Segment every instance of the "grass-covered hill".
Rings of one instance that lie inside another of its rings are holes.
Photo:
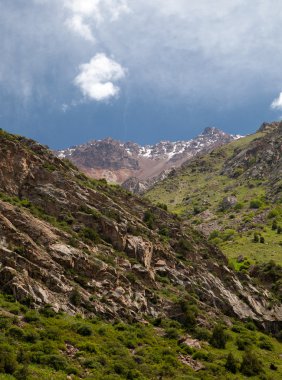
[[[281,362],[282,344],[274,338],[259,331],[251,321],[244,323],[231,319],[228,326],[221,324],[209,329],[191,324],[185,327],[173,319],[156,319],[148,323],[135,322],[130,324],[117,319],[111,323],[96,317],[86,318],[79,314],[75,317],[61,312],[57,313],[53,311],[51,305],[45,305],[36,310],[27,305],[19,304],[10,296],[0,294],[0,380],[77,380],[81,379],[96,380],[168,380],[172,379],[181,380],[241,380],[245,379],[280,380],[282,375],[282,366]]]
[[[237,274],[230,268],[224,255],[202,235],[174,215],[167,212],[163,204],[155,206],[146,200],[136,197],[117,186],[112,186],[103,181],[90,180],[69,163],[53,156],[49,150],[33,141],[0,130],[0,379],[172,379],[243,379],[245,375],[256,378],[279,379],[282,375],[280,332],[282,317],[281,302],[244,274]]]
[[[282,195],[281,191],[282,155],[282,125],[278,123],[264,124],[256,133],[226,145],[206,155],[199,157],[184,165],[167,179],[160,183],[147,193],[147,197],[154,202],[162,202],[168,205],[169,210],[182,216],[205,234],[210,240],[221,248],[236,269],[246,270],[250,267],[254,274],[270,282],[275,282],[276,292],[281,297],[280,279],[282,270],[275,264],[282,265]],[[260,266],[253,270],[253,264]]]

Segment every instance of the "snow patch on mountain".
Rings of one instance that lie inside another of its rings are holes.
[[[119,147],[125,151],[130,156],[137,156],[141,158],[152,159],[165,159],[169,160],[178,155],[189,154],[192,150],[193,152],[192,156],[213,145],[222,139],[230,141],[244,137],[240,135],[231,135],[213,127],[208,127],[199,135],[196,138],[188,140],[182,140],[173,142],[171,141],[161,141],[156,144],[143,146],[130,142],[123,143],[121,142],[117,142]],[[102,140],[95,140],[85,144],[79,145],[63,150],[57,151],[57,156],[60,158],[71,158],[74,153],[78,151],[84,151],[88,147],[96,148],[103,143],[111,143],[116,141],[110,138]]]

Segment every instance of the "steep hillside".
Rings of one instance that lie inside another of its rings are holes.
[[[206,128],[203,133],[191,140],[174,142],[164,141],[154,145],[141,146],[135,143],[130,142],[124,143],[109,138],[104,140],[92,141],[88,143],[57,152],[55,153],[61,158],[68,158],[84,172],[91,177],[98,179],[104,178],[111,182],[122,184],[124,181],[124,187],[129,190],[136,193],[141,193],[162,178],[165,178],[172,168],[178,167],[185,161],[193,157],[200,152],[206,152],[215,147],[226,143],[238,138],[239,136],[230,135],[215,128]]]
[[[109,186],[103,181],[90,180],[67,163],[58,159],[37,143],[1,132],[0,182],[1,194],[1,269],[0,284],[4,290],[13,293],[20,301],[29,298],[38,303],[49,303],[70,313],[82,309],[103,315],[139,318],[150,316],[182,314],[177,307],[177,298],[184,295],[186,290],[195,292],[206,305],[218,306],[228,313],[244,318],[249,316],[262,320],[280,319],[280,310],[266,310],[264,306],[265,300],[245,302],[247,291],[246,285],[243,292],[237,278],[226,266],[226,260],[219,250],[210,245],[197,233],[164,210],[136,197],[116,186]],[[162,293],[164,283],[171,291],[166,298]],[[258,298],[250,286],[248,296]],[[78,292],[81,299],[73,301]]]
[[[278,123],[263,124],[256,134],[248,136],[217,149],[210,153],[197,158],[189,162],[163,182],[156,186],[147,194],[148,198],[156,202],[163,202],[167,204],[169,209],[187,218],[212,241],[218,244],[232,261],[236,268],[242,267],[257,263],[263,263],[272,259],[277,263],[282,264],[282,248],[280,230],[280,224],[282,220],[281,195],[281,181],[282,161],[281,157],[282,131],[282,124]],[[249,260],[244,260],[245,256]]]
[[[269,378],[278,380],[282,373],[279,356],[282,351],[282,344],[256,330],[260,328],[280,336],[282,309],[280,300],[242,273],[238,275],[227,266],[227,260],[220,250],[176,216],[168,213],[163,204],[155,206],[117,186],[109,185],[104,181],[91,180],[66,161],[56,158],[50,151],[33,141],[0,131],[0,289],[3,294],[0,298],[0,371],[14,376],[4,375],[3,379],[64,379],[68,378],[105,379],[227,379],[243,379],[248,372],[249,362],[255,363],[254,375],[266,373]],[[234,376],[226,356],[231,352],[235,355],[235,368],[241,373]],[[248,346],[252,351],[241,352]]]
[[[74,317],[61,313],[55,313],[50,306],[42,307],[37,311],[17,302],[10,296],[0,294],[0,380],[77,380],[81,379],[94,380],[153,380],[158,379],[169,380],[173,379],[180,380],[242,380],[249,376],[253,379],[281,380],[282,371],[281,358],[282,343],[256,329],[255,325],[250,322],[244,324],[233,321],[232,326],[223,328],[219,324],[211,331],[202,327],[189,328],[181,326],[178,322],[167,319],[156,319],[151,323],[135,323],[127,324],[117,320],[111,324],[97,318],[86,319],[80,315]]]

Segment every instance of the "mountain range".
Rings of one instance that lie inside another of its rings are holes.
[[[138,193],[142,193],[158,181],[165,178],[173,169],[178,167],[186,161],[192,158],[197,154],[207,152],[218,146],[240,138],[241,136],[228,134],[214,127],[210,128],[208,127],[202,133],[192,140],[171,142],[169,141],[162,141],[154,145],[141,146],[136,143],[128,142],[125,143],[109,138],[102,140],[95,140],[88,143],[76,146],[63,150],[55,152],[58,157],[63,158],[67,158],[73,162],[77,167],[92,178],[104,178],[109,182],[121,184],[130,191]]]
[[[1,232],[2,230],[0,285],[6,291],[15,295],[18,300],[31,299],[35,304],[50,303],[57,309],[70,312],[85,310],[96,314],[138,318],[175,314],[174,303],[158,294],[162,277],[166,277],[177,295],[182,298],[188,289],[198,292],[204,303],[211,306],[224,305],[225,312],[240,318],[252,317],[262,322],[279,320],[282,309],[267,310],[264,305],[265,301],[257,300],[255,309],[244,301],[245,294],[252,298],[253,290],[246,287],[240,297],[241,287],[235,274],[227,270],[225,257],[192,229],[164,210],[134,196],[121,188],[107,185],[104,181],[91,180],[69,164],[57,158],[42,146],[32,141],[1,132],[0,188],[1,192]],[[71,301],[74,290],[79,291],[81,299],[79,304]],[[94,293],[95,299],[88,301]]]
[[[35,141],[0,130],[0,378],[7,380],[65,379],[112,380],[171,380],[209,380],[242,379],[246,378],[279,380],[282,375],[282,320],[281,289],[282,269],[279,265],[281,244],[279,229],[282,218],[280,178],[282,128],[280,123],[263,124],[257,133],[244,138],[226,137],[231,141],[190,158],[147,192],[146,197],[136,196],[118,185],[88,177],[68,160],[58,158],[49,150]],[[159,152],[147,151],[148,156],[169,155],[168,150],[160,147]],[[105,141],[106,146],[115,147],[116,143]],[[219,134],[216,130],[208,130],[206,134]],[[257,260],[251,257],[254,250]]]

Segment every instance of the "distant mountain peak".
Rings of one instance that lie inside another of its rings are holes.
[[[109,137],[102,140],[94,140],[78,146],[56,152],[57,156],[61,158],[66,157],[72,161],[83,171],[90,176],[97,178],[105,177],[108,181],[122,184],[125,180],[130,186],[131,191],[138,178],[140,182],[136,188],[138,192],[142,189],[152,185],[156,181],[169,173],[174,168],[178,167],[188,160],[200,153],[208,152],[216,147],[227,143],[240,137],[228,134],[214,127],[207,127],[201,134],[190,140],[170,141],[161,141],[155,144],[142,146],[133,142],[122,142]],[[130,177],[135,177],[134,181],[127,181]]]
[[[203,135],[207,135],[222,134],[227,134],[221,130],[217,129],[219,128],[211,127],[206,127],[201,134]]]
[[[281,128],[282,122],[280,121],[276,121],[272,122],[263,122],[261,126],[260,127],[257,132],[261,132],[265,133],[271,132],[279,128]]]

